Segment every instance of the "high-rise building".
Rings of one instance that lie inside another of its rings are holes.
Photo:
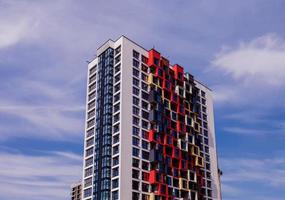
[[[71,200],[82,200],[82,183],[81,181],[72,185],[71,186]]]
[[[88,64],[88,78],[86,116],[86,127],[84,153],[83,190],[83,200],[172,200],[176,199],[201,200],[217,200],[221,199],[216,149],[213,108],[211,90],[196,80],[179,65],[173,65],[155,49],[147,50],[124,36],[115,41],[109,40],[97,49],[97,57]]]

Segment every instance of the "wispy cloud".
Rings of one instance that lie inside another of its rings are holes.
[[[0,155],[0,199],[15,199],[32,200],[65,199],[69,198],[69,188],[71,184],[80,179],[81,163],[81,156],[70,152],[51,152],[40,156],[32,155],[27,155],[3,152]]]
[[[219,52],[216,57],[213,61],[213,65],[230,74],[236,79],[246,81],[250,84],[253,80],[262,81],[269,84],[275,85],[279,85],[284,83],[285,77],[285,43],[284,39],[275,34],[268,34],[257,38],[249,42],[241,42],[237,48],[226,48]]]
[[[280,157],[266,158],[226,158],[220,159],[221,168],[222,168],[224,172],[222,177],[224,196],[228,199],[240,199],[255,194],[257,195],[252,197],[252,199],[280,199],[281,194],[272,195],[269,191],[272,190],[279,190],[285,187],[285,158],[281,156]],[[254,189],[259,188],[267,188],[268,191],[263,191],[259,194],[257,194],[252,189],[243,187],[243,185],[255,185]]]

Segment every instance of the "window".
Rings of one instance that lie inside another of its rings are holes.
[[[139,53],[137,51],[133,50],[133,57],[137,59],[139,59]]]
[[[159,60],[156,58],[154,58],[154,64],[158,66],[159,64]]]
[[[133,169],[132,169],[132,178],[139,179],[139,173],[140,175],[139,170]]]
[[[119,142],[120,138],[119,139],[119,134],[115,135],[113,137],[113,144],[115,144]]]
[[[140,194],[136,192],[132,192],[132,200],[138,200],[140,198]]]
[[[138,70],[134,68],[133,69],[133,76],[138,77],[139,77],[139,70]]]
[[[139,89],[135,87],[133,87],[133,94],[139,96]]]
[[[138,107],[133,106],[133,114],[139,116],[140,111]]]
[[[112,177],[114,177],[118,176],[119,172],[119,167],[115,167],[117,168],[113,168],[112,171]]]
[[[148,142],[144,140],[142,140],[142,148],[146,150],[148,150]]]
[[[121,59],[121,55],[118,55],[115,59],[115,64],[119,63]]]
[[[132,151],[132,155],[138,157],[139,157],[139,149],[135,148],[133,148]]]
[[[146,74],[142,73],[141,75],[141,79],[147,82],[148,80],[148,76]]]
[[[205,97],[205,92],[203,91],[201,91],[201,96],[204,97]]]
[[[119,199],[118,190],[114,191],[112,193],[112,200],[118,200]]]
[[[142,108],[147,110],[148,108],[148,103],[144,101],[142,101]]]
[[[146,65],[142,64],[141,65],[141,69],[142,71],[147,73],[148,71],[148,67]]]
[[[93,137],[89,139],[86,141],[86,147],[88,147],[94,144],[94,138]]]
[[[133,60],[133,66],[137,68],[139,67],[139,61],[138,61],[134,59]]]
[[[142,131],[142,138],[147,139],[148,139],[149,134],[148,133],[147,131],[143,130]]]
[[[120,164],[119,163],[119,156],[117,156],[113,158],[113,166]]]
[[[138,147],[139,146],[139,142],[140,142],[138,138],[134,137],[132,139],[132,143],[133,145]]]
[[[146,64],[148,63],[148,58],[142,55],[141,56],[141,61]]]
[[[118,92],[120,89],[120,83],[116,84],[118,85],[115,85],[114,89],[114,93]]]
[[[149,163],[144,161],[142,161],[142,169],[147,170],[149,170]]]
[[[139,136],[139,133],[140,129],[136,127],[133,126],[133,135]]]
[[[142,158],[146,160],[150,159],[149,158],[149,153],[145,151],[142,151]]]
[[[114,98],[114,103],[115,103],[120,100],[120,93],[119,93],[115,95]]]
[[[89,101],[95,98],[96,96],[96,92],[95,91],[93,92],[92,93],[88,95],[88,101]]]
[[[92,185],[92,178],[88,178],[84,180],[84,187],[87,187]]]
[[[87,149],[85,154],[86,156],[87,157],[93,154],[93,147],[92,147],[88,149]]]
[[[134,158],[132,160],[132,166],[138,168],[139,168],[139,165],[140,161],[138,159]]]
[[[148,91],[148,85],[146,83],[142,82],[141,85],[142,90]]]
[[[135,125],[139,125],[139,118],[138,118],[134,116],[133,117],[133,124]]]
[[[139,80],[135,78],[133,78],[133,85],[137,86],[138,88],[139,86]]]
[[[84,172],[85,176],[86,177],[87,177],[91,175],[92,175],[92,167],[91,167],[87,169],[85,169],[85,174]]]
[[[143,120],[142,121],[142,128],[147,129],[148,129],[148,122]]]
[[[141,93],[142,97],[144,100],[148,100],[148,93],[147,93],[143,91]]]
[[[112,186],[113,190],[114,188],[118,188],[118,183],[119,185],[118,179],[114,179],[113,181],[112,179]]]
[[[89,92],[93,91],[93,89],[94,91],[96,87],[96,83],[93,83],[93,84],[89,86]]]
[[[93,164],[93,157],[90,158],[85,160],[85,167],[87,167]]]
[[[119,132],[120,128],[119,129],[119,124],[115,124],[117,125],[113,126],[113,133]]]
[[[119,65],[115,66],[115,73],[118,73],[120,71],[121,65],[122,64],[117,64]]]
[[[116,84],[119,80],[120,82],[120,72],[119,74],[115,76],[115,82]]]
[[[96,71],[97,65],[96,65],[90,69],[89,72],[90,75],[94,73]]]
[[[118,103],[114,105],[114,112],[115,112],[119,111],[120,107],[120,103]]]
[[[132,184],[132,189],[135,190],[139,190],[139,181],[134,181],[133,179]],[[138,197],[136,200],[139,199]]]
[[[115,51],[115,55],[119,54],[121,51],[121,46],[120,46],[116,48]]]
[[[135,97],[133,97],[133,104],[139,106],[139,98]]]
[[[145,183],[142,183],[142,191],[144,192],[148,192],[149,185]]]
[[[118,122],[120,119],[120,113],[116,113],[118,114],[114,115],[114,123]]]
[[[113,155],[117,154],[118,152],[119,154],[119,145],[115,146],[113,148]]]
[[[89,189],[85,189],[84,192],[84,198],[90,196],[91,196],[92,190],[92,188],[87,188]]]
[[[149,113],[143,110],[142,111],[142,118],[143,118],[147,120],[148,120],[149,116]]]

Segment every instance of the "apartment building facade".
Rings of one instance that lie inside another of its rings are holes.
[[[155,49],[147,50],[123,36],[115,41],[109,40],[97,49],[97,57],[88,64],[88,73],[85,134],[84,145],[83,183],[83,200],[170,200],[174,199],[205,200],[221,200],[216,149],[213,108],[211,90],[196,80],[179,65],[172,65]]]
[[[82,183],[81,181],[77,183],[71,185],[71,200],[82,200]]]

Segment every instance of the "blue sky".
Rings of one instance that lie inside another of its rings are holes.
[[[0,200],[45,200],[50,199],[59,200],[68,199],[70,184],[80,179],[82,159],[85,89],[87,66],[86,62],[94,57],[97,47],[109,38],[115,39],[123,34],[150,50],[153,46],[172,61],[183,66],[198,79],[214,90],[215,104],[216,130],[220,167],[223,171],[222,186],[224,200],[285,200],[285,152],[284,148],[285,130],[285,88],[285,1],[252,0],[242,1],[217,0],[183,1],[140,1],[136,0],[118,1],[94,1],[59,0],[47,1],[25,0],[0,0],[0,170]]]

